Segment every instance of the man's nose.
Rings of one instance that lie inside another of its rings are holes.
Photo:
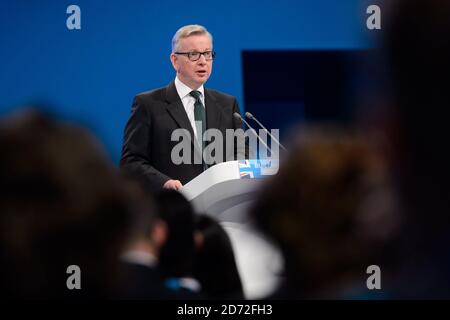
[[[206,64],[207,61],[204,55],[205,54],[201,54],[199,59],[197,60],[198,64],[202,64],[200,65]]]

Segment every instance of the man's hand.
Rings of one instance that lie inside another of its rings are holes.
[[[168,180],[163,186],[163,188],[167,189],[171,189],[178,190],[183,186],[181,182],[178,180]]]

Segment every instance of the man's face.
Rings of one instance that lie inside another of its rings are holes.
[[[173,54],[171,54],[171,59],[173,66],[177,72],[178,79],[195,91],[197,89],[208,80],[212,70],[212,60],[206,60],[203,54],[197,61],[191,61],[187,55]],[[180,43],[178,52],[199,52],[212,51],[212,44],[209,36],[205,34],[206,35],[193,35],[186,38],[180,39]]]

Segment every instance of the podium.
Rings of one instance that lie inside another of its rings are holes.
[[[249,208],[256,199],[258,190],[264,182],[264,177],[275,174],[278,170],[278,162],[275,167],[272,161],[268,166],[264,166],[264,161],[256,160],[244,160],[240,161],[230,161],[217,164],[211,167],[182,187],[180,191],[191,203],[197,213],[207,214],[218,220],[230,238],[235,255],[237,265],[241,278],[246,299],[259,299],[269,294],[279,283],[283,267],[283,261],[281,253],[259,231],[255,229],[248,214]]]
[[[247,208],[255,198],[263,179],[250,177],[244,178],[247,175],[242,170],[243,161],[230,161],[217,164],[211,167],[182,187],[180,191],[192,204],[196,212],[212,215],[216,219],[220,221],[224,221],[244,223],[247,219],[246,214]]]

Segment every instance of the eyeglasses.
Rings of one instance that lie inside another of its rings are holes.
[[[201,55],[203,55],[204,56],[206,60],[212,60],[215,58],[216,52],[214,51],[207,51],[203,52],[175,52],[175,54],[186,55],[189,59],[191,61],[196,61],[200,59]]]

